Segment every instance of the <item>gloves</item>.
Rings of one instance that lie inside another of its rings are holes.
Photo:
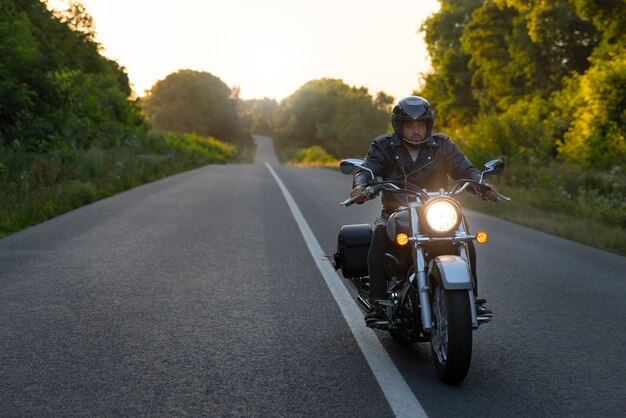
[[[497,201],[499,198],[497,194],[497,190],[496,187],[486,182],[481,185],[481,197],[483,200],[490,201]]]
[[[350,193],[350,195],[352,198],[360,194],[364,191],[364,187],[360,186],[356,186]],[[363,204],[367,199],[367,198],[364,194],[354,201],[354,202],[358,204]]]

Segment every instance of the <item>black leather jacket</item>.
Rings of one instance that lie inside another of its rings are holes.
[[[431,191],[437,191],[442,188],[448,189],[448,174],[455,180],[464,178],[480,180],[480,173],[446,135],[437,133],[430,136],[421,148],[417,160],[413,161],[408,151],[403,145],[401,138],[395,133],[378,136],[373,142],[364,161],[364,165],[372,170],[376,176],[380,176],[385,180],[405,181]],[[399,206],[407,204],[402,200],[398,200],[396,196],[401,199],[401,195],[383,191],[382,201],[385,212],[390,213]],[[364,186],[370,177],[368,172],[361,172],[356,174],[354,181],[355,186]]]

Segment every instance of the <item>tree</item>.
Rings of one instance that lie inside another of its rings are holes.
[[[71,30],[80,34],[88,41],[95,42],[96,31],[95,24],[92,17],[87,11],[83,4],[75,1],[70,1],[66,10],[52,12],[53,14],[69,27]]]
[[[446,126],[455,126],[465,124],[474,118],[477,112],[478,103],[473,94],[471,83],[474,72],[469,66],[470,55],[463,51],[460,40],[465,27],[471,20],[472,13],[482,4],[482,0],[440,0],[441,7],[439,11],[428,18],[419,30],[424,33],[427,47],[431,60],[432,71],[424,76],[424,88],[416,93],[427,98],[437,110],[438,116]]]
[[[317,145],[336,157],[340,157],[364,153],[367,147],[375,137],[385,132],[388,124],[389,114],[375,104],[373,99],[365,87],[350,87],[341,80],[324,78],[317,80],[309,81],[281,103],[275,117],[275,125],[277,132],[277,143],[280,148],[307,148]],[[388,100],[379,95],[383,103]]]
[[[231,89],[217,77],[207,72],[202,72],[191,70],[180,70],[157,82],[150,90],[147,95],[141,102],[146,115],[149,121],[156,129],[184,133],[195,133],[205,136],[212,136],[226,142],[234,142],[238,128],[237,101],[231,97]]]
[[[386,112],[390,113],[394,104],[394,98],[388,95],[382,91],[379,91],[374,98],[374,105],[379,109]]]
[[[527,56],[522,58],[516,65],[521,67],[526,65],[526,75],[532,89],[552,92],[563,87],[562,79],[575,73],[582,74],[590,65],[588,58],[598,43],[598,31],[589,20],[580,16],[570,0],[557,0],[549,2],[529,2],[522,0],[496,0],[500,7],[511,7],[519,13],[519,21],[524,24],[519,28],[527,33],[528,40],[523,41],[527,44],[524,52]]]
[[[578,78],[572,93],[572,97],[568,105],[572,105],[573,121],[569,129],[559,143],[559,151],[562,158],[569,162],[585,166],[605,169],[609,169],[615,166],[626,166],[626,94],[626,53],[622,51],[614,57],[610,64],[603,60],[593,61],[592,67],[582,76]]]
[[[0,142],[11,143],[18,138],[17,128],[24,123],[28,123],[30,115],[34,107],[35,93],[22,75],[26,74],[36,65],[38,58],[38,45],[32,34],[32,28],[30,22],[24,13],[19,13],[11,0],[0,0],[0,55],[2,59],[0,63]]]
[[[262,99],[256,99],[241,101],[238,102],[238,113],[241,127],[253,134],[272,135],[274,134],[273,120],[274,114],[278,108],[278,104],[276,100],[267,98]]]
[[[425,85],[421,92],[437,109],[444,126],[456,128],[456,132],[469,150],[479,149],[482,155],[501,153],[528,161],[547,161],[557,156],[569,162],[596,168],[607,168],[624,164],[625,103],[626,73],[624,51],[626,47],[626,15],[621,1],[565,0],[543,1],[515,0],[442,0],[441,10],[429,18],[422,27],[434,70],[425,76]]]
[[[0,140],[6,144],[19,144],[37,150],[69,143],[82,147],[96,138],[90,134],[76,134],[81,130],[90,129],[94,132],[99,132],[98,126],[104,124],[134,127],[143,123],[134,104],[128,98],[131,92],[127,75],[122,67],[101,55],[98,44],[93,41],[93,22],[80,3],[74,3],[75,24],[89,25],[90,35],[74,30],[70,21],[61,19],[48,10],[43,2],[35,0],[0,0],[0,57]]]
[[[506,7],[500,7],[493,2],[485,2],[482,7],[473,12],[471,21],[465,26],[461,40],[463,50],[470,56],[469,65],[474,72],[471,82],[474,96],[480,105],[482,111],[502,110],[514,102],[516,98],[524,94],[525,79],[523,69],[517,65],[512,56],[525,48],[519,46],[523,41],[520,36],[518,14],[514,9]]]

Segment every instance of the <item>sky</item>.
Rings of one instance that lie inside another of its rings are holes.
[[[208,72],[218,77],[230,87],[239,86],[241,99],[272,98],[280,101],[293,93],[306,82],[324,77],[341,79],[350,86],[367,87],[372,95],[381,90],[397,99],[410,95],[420,85],[421,73],[429,72],[429,60],[419,27],[424,20],[439,9],[438,0],[319,0],[313,1],[269,0],[80,0],[95,21],[97,40],[104,48],[104,54],[126,68],[136,95],[141,96],[157,81],[180,69],[190,69]],[[50,7],[64,9],[65,0],[49,0]]]

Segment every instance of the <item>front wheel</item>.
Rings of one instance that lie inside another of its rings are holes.
[[[458,384],[464,380],[468,373],[471,360],[472,346],[472,328],[469,298],[467,290],[447,290],[436,284],[431,303],[433,326],[431,333],[431,347],[433,360],[438,376],[444,383],[453,385]]]

